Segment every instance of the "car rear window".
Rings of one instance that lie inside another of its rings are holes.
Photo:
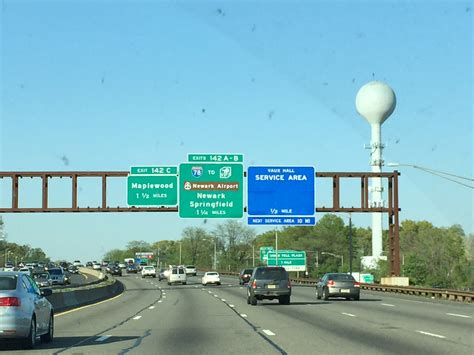
[[[14,290],[16,289],[17,281],[17,276],[0,276],[0,290]]]
[[[255,277],[258,279],[264,279],[271,280],[284,279],[288,278],[287,273],[284,269],[280,268],[266,268],[262,269],[257,269],[257,271]]]
[[[244,274],[252,274],[253,270],[254,269],[245,269],[243,273]]]
[[[190,265],[186,266],[186,268],[195,268],[195,266],[193,265]]]
[[[50,274],[57,275],[61,275],[63,274],[61,270],[59,269],[50,269],[49,272]]]
[[[208,272],[207,275],[210,276],[215,276],[219,274],[216,272]]]
[[[355,279],[349,274],[334,274],[336,275],[331,275],[329,276],[329,280],[342,281],[355,281]]]
[[[144,269],[147,270],[152,270],[155,268],[152,266],[145,266]]]

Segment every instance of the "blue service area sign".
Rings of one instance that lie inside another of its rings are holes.
[[[251,225],[315,225],[315,217],[248,217],[248,224]]]
[[[249,167],[247,172],[248,184],[248,216],[282,216],[288,217],[295,216],[314,216],[315,212],[315,172],[314,167],[290,167],[277,166],[273,167]],[[273,224],[298,224],[300,223],[291,223],[290,219],[287,223],[270,223]],[[249,217],[249,224],[260,224],[258,223],[250,223],[251,218]],[[281,221],[286,220],[282,217]],[[295,218],[296,222],[299,218]]]

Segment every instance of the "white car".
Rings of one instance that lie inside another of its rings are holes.
[[[31,269],[27,267],[23,267],[21,268],[17,271],[24,273],[25,273],[30,276],[31,276]]]
[[[197,272],[196,267],[193,265],[188,265],[184,268],[186,269],[186,274],[189,275],[196,276]]]
[[[186,285],[187,281],[186,270],[184,267],[180,266],[176,267],[172,267],[168,276],[168,285],[171,285],[175,283],[180,283],[184,285]]]
[[[143,266],[142,271],[141,269],[141,274],[142,278],[149,276],[155,278],[156,278],[156,271],[154,267],[152,266]]]
[[[73,262],[73,266],[80,267],[82,266],[82,263],[78,260],[76,260]]]
[[[209,284],[212,284],[221,285],[221,282],[219,273],[211,271],[212,272],[206,272],[202,278],[202,285],[205,286]]]
[[[101,268],[101,264],[97,263],[94,263],[93,266],[93,270],[101,270],[102,266]]]

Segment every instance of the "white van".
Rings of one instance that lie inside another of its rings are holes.
[[[186,273],[186,269],[183,267],[177,267],[175,266],[171,268],[168,277],[168,285],[171,285],[175,283],[182,283],[180,284],[186,285],[187,280]]]

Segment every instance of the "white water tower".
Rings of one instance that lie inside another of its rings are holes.
[[[394,91],[385,83],[378,81],[373,81],[366,84],[359,89],[356,98],[356,108],[358,113],[370,123],[371,127],[370,162],[372,168],[372,172],[381,172],[383,164],[382,153],[384,146],[381,142],[381,125],[394,111],[396,104],[396,99]],[[382,255],[382,213],[372,213],[372,255],[371,260],[367,260],[367,264],[374,266],[377,261]],[[370,207],[384,207],[382,180],[381,178],[372,178],[370,192],[371,192]]]

